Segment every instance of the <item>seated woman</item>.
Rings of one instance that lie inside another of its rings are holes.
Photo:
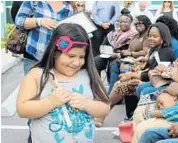
[[[178,58],[178,34],[177,30],[178,32],[178,27],[177,22],[173,19],[167,16],[163,16],[159,17],[156,21],[157,22],[161,22],[167,25],[170,31],[171,35],[172,48],[174,53],[177,58]],[[168,86],[163,86],[159,88],[157,88],[153,87],[151,83],[149,82],[145,82],[141,84],[137,87],[136,91],[137,93],[138,98],[139,97],[142,95],[148,94],[149,93],[154,92],[159,89],[160,90],[164,89],[164,88]]]
[[[108,63],[108,62],[112,63],[116,62],[116,60],[120,54],[118,54],[121,50],[126,49],[127,49],[129,44],[131,40],[137,33],[135,30],[131,29],[131,24],[133,20],[132,16],[130,15],[130,11],[126,10],[128,9],[123,9],[121,12],[121,16],[119,18],[119,26],[120,28],[110,32],[105,39],[102,44],[101,47],[104,45],[108,45],[112,46],[114,52],[110,58],[101,58],[100,56],[96,56],[94,60],[95,60],[96,67],[99,73],[107,67]]]
[[[158,110],[154,110],[150,113],[146,113],[146,112],[150,105],[145,106],[141,106],[136,109],[133,117],[134,123],[134,136],[132,141],[133,143],[137,143],[140,137],[141,137],[140,141],[140,143],[145,143],[145,142],[141,142],[143,139],[145,141],[145,137],[144,139],[140,136],[142,136],[142,133],[147,129],[160,127],[165,128],[166,126],[166,128],[170,127],[171,123],[172,122],[177,123],[178,121],[178,116],[177,118],[178,110],[178,84],[177,82],[173,82],[170,86],[163,91],[157,98],[157,102]],[[156,139],[158,139],[157,142],[159,139],[159,138]],[[155,142],[154,143],[157,141],[155,140]]]
[[[148,29],[151,24],[151,23],[150,19],[147,16],[143,15],[139,15],[141,16],[137,16],[135,20],[135,26],[138,33],[132,40],[129,45],[129,46],[128,50],[122,50],[122,53],[123,57],[128,57],[137,58],[141,56],[145,56],[147,53],[149,46],[147,36],[146,34]],[[111,65],[110,72],[110,82],[109,89],[108,93],[110,94],[111,91],[114,85],[114,84],[119,78],[118,79],[119,73],[121,73],[126,72],[130,70],[130,64],[124,64],[124,66],[125,67],[121,68],[120,63],[116,62],[116,63]]]
[[[138,84],[142,81],[148,81],[149,79],[148,74],[149,70],[151,70],[155,68],[158,64],[156,61],[155,56],[154,58],[155,53],[158,53],[159,56],[161,61],[165,61],[172,62],[176,60],[176,58],[171,48],[170,47],[171,43],[170,38],[170,33],[168,28],[165,24],[161,23],[157,23],[152,25],[151,25],[149,29],[148,30],[148,36],[149,46],[150,48],[148,58],[149,56],[148,62],[146,66],[144,71],[132,72],[130,72],[124,73],[120,75],[120,79],[114,86],[109,97],[111,105],[111,109],[117,103],[121,100],[122,100],[124,96],[135,95],[137,94],[133,92],[135,91]],[[134,111],[137,105],[137,103],[132,103],[132,105],[128,105],[126,101],[126,109],[127,115],[129,118],[133,115],[131,113]],[[133,107],[132,111],[128,112],[127,111],[127,107],[129,106],[133,106]],[[102,123],[104,119],[100,119],[99,121],[101,126],[102,125],[101,122]],[[135,80],[130,80],[132,79],[137,79]],[[118,83],[119,81],[119,85]]]
[[[123,96],[136,95],[134,92],[137,86],[140,82],[140,80],[143,81],[147,81],[149,80],[148,73],[151,70],[155,68],[158,64],[155,58],[155,55],[157,52],[160,58],[160,61],[168,62],[172,62],[176,60],[176,58],[171,48],[170,33],[168,28],[165,24],[161,23],[156,23],[151,26],[148,31],[148,37],[150,49],[149,54],[149,58],[146,66],[144,71],[133,72],[129,72],[121,74],[120,77],[119,83],[116,83],[109,97],[110,100],[112,105],[113,106],[123,98]],[[127,105],[127,103],[126,103],[126,107],[131,105]],[[138,103],[135,103],[135,108],[137,104]],[[135,80],[130,80],[132,79],[137,79]],[[133,82],[133,87],[132,85]],[[132,90],[127,90],[130,89]]]

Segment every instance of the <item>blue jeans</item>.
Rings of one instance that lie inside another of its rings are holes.
[[[171,138],[168,134],[168,129],[166,128],[153,128],[151,129],[147,129],[142,135],[139,141],[139,143],[178,143],[178,138]]]
[[[154,92],[158,91],[156,90],[160,91],[166,88],[168,86],[163,86],[156,88],[150,83],[152,82],[145,82],[137,86],[136,91],[137,96],[139,99],[141,95],[144,95]]]
[[[35,64],[37,61],[35,61],[30,59],[24,58],[24,75],[26,75]]]
[[[116,61],[116,63],[114,63],[111,65],[110,72],[110,81],[109,86],[108,95],[110,95],[112,89],[115,83],[115,82],[119,80],[119,75],[120,73],[124,73],[130,71],[130,67],[129,69],[121,69],[120,70],[119,65]]]
[[[112,89],[116,81],[119,80],[119,66],[118,68],[119,64],[118,63],[114,63],[111,65],[110,72],[110,80],[109,84],[108,95],[110,95]]]

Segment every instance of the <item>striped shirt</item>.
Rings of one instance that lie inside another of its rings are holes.
[[[163,109],[162,111],[161,109],[161,112],[163,116],[167,121],[178,122],[178,103],[177,103],[172,107]]]
[[[41,26],[30,30],[28,34],[27,44],[26,46],[26,50],[30,55],[34,56],[37,60],[41,60],[42,57],[48,45],[53,31]],[[59,12],[54,12],[52,8],[48,2],[43,1],[39,1],[36,7],[36,9],[34,13],[34,18],[50,18],[55,20],[58,21],[67,17],[73,14],[73,12],[72,8],[68,3],[64,2],[64,4],[62,8]],[[24,29],[24,23],[25,19],[29,17],[30,13],[31,14],[34,7],[34,2],[32,1],[25,1],[21,6],[16,17],[15,22],[16,26],[21,29]]]

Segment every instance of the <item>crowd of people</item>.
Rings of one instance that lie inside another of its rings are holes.
[[[102,127],[105,118],[116,104],[121,102],[125,98],[126,114],[126,120],[133,120],[133,127],[134,133],[132,143],[174,143],[178,142],[178,62],[178,17],[172,1],[163,1],[162,7],[158,9],[155,15],[150,12],[147,6],[147,2],[139,1],[137,6],[134,1],[126,1],[122,2],[116,1],[94,1],[89,7],[89,2],[79,1],[26,1],[22,2],[14,1],[12,7],[11,13],[16,26],[20,29],[29,30],[26,48],[24,55],[24,71],[25,77],[21,84],[17,101],[17,111],[20,117],[29,119],[28,123],[30,130],[28,142],[33,143],[39,142],[46,143],[77,142],[92,143],[95,136],[95,126]],[[84,11],[98,29],[92,32],[92,37],[89,37],[87,33],[82,26],[75,24],[65,23],[58,25],[58,21],[68,17],[80,11]],[[103,53],[102,48],[105,45],[112,47],[113,52],[109,58],[104,58],[99,55]],[[100,74],[102,70],[106,70],[109,87],[108,92],[101,81]],[[34,11],[33,17],[29,16]]]

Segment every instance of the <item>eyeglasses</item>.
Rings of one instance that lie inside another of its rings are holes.
[[[82,4],[78,4],[75,6],[83,8],[85,6]]]
[[[120,24],[124,23],[127,24],[131,21],[118,21],[119,25]]]
[[[141,22],[142,21],[134,23],[135,26],[145,25]]]

